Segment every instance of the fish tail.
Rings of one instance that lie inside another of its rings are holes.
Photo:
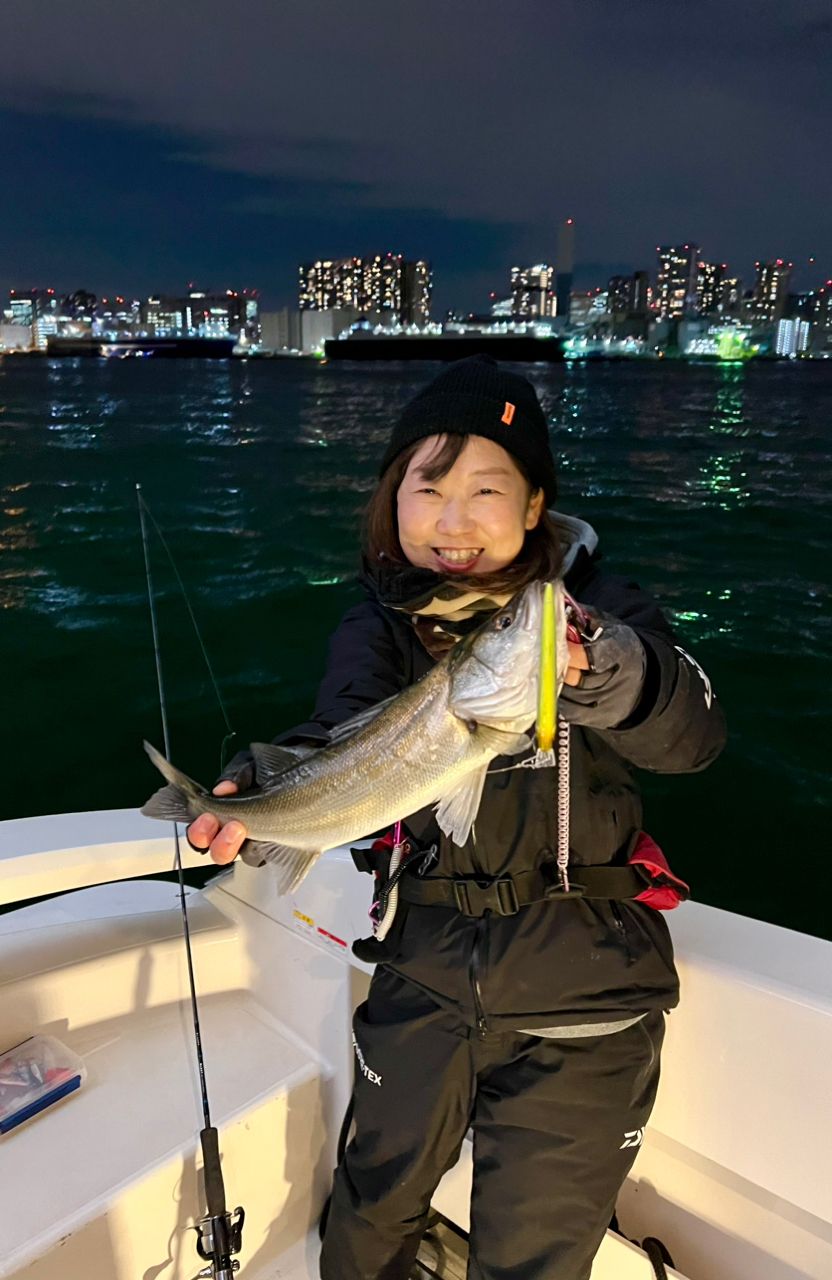
[[[209,795],[205,789],[170,763],[164,756],[145,740],[143,746],[149,757],[169,783],[155,792],[140,810],[145,816],[189,823],[198,813],[192,801]]]
[[[172,784],[168,784],[156,791],[142,807],[140,811],[144,816],[190,824],[199,813],[193,810],[189,798],[182,789]]]

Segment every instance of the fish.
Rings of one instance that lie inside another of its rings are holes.
[[[400,818],[433,804],[439,828],[459,846],[465,845],[476,817],[489,764],[497,756],[517,756],[529,747],[538,706],[544,590],[538,581],[531,583],[459,642],[419,681],[332,729],[328,744],[314,748],[251,743],[258,792],[218,798],[175,767],[147,741],[143,747],[168,783],[152,795],[140,811],[147,817],[189,824],[204,812],[212,812],[223,823],[235,818],[246,825],[249,839],[240,856],[251,865],[272,864],[281,894],[294,891],[323,852],[388,828]],[[568,661],[563,583],[554,583],[557,685],[562,685]]]

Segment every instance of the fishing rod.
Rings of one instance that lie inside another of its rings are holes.
[[[218,1132],[211,1119],[193,962],[189,921],[181,856],[178,824],[174,822],[175,868],[177,873],[183,929],[203,1119],[204,1123],[200,1133],[207,1214],[198,1220],[194,1228],[197,1233],[196,1249],[199,1257],[209,1265],[199,1271],[197,1276],[212,1280],[230,1280],[239,1271],[240,1263],[235,1257],[241,1250],[245,1210],[239,1205],[232,1213],[227,1210],[225,1188],[220,1159]],[[150,520],[167,554],[188,608],[226,724],[227,732],[221,751],[221,768],[226,744],[233,734],[191,605],[167,543],[144,498],[140,483],[135,484],[136,489],[152,634],[165,755],[171,760],[170,741],[155,599],[151,569],[146,519]]]

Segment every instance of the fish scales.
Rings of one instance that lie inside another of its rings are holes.
[[[531,583],[471,634],[463,638],[426,676],[385,703],[369,721],[364,712],[334,732],[335,741],[293,762],[286,749],[253,745],[258,775],[264,784],[258,793],[216,798],[169,763],[147,742],[144,747],[168,782],[144,806],[142,812],[158,819],[190,822],[205,811],[215,814],[223,823],[235,818],[245,824],[249,838],[245,860],[273,862],[281,891],[296,887],[320,852],[390,827],[397,819],[436,803],[439,827],[459,844],[467,840],[479,803],[487,765],[494,756],[516,752],[526,746],[537,708],[542,610],[542,583]],[[563,585],[553,585],[557,618],[557,681],[561,684],[568,659],[565,637]]]

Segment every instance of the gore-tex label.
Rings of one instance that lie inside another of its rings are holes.
[[[380,1087],[382,1083],[382,1078],[380,1074],[370,1069],[366,1063],[361,1049],[356,1039],[353,1033],[353,1044],[359,1067],[361,1072],[369,1082]]]

